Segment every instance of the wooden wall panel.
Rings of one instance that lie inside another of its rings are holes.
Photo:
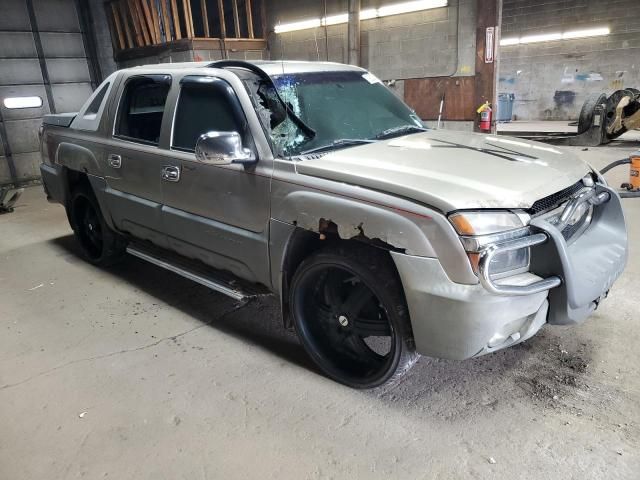
[[[113,45],[116,52],[132,49],[144,48],[174,43],[186,38],[190,40],[215,40],[217,45],[224,44],[225,39],[235,42],[234,48],[240,48],[243,44],[251,49],[255,46],[265,44],[266,23],[264,0],[206,0],[104,0],[109,12],[109,19]],[[227,37],[229,30],[225,22],[225,8],[233,15],[233,27],[234,35]],[[262,25],[258,27],[253,21],[260,12]],[[255,38],[259,29],[261,38]],[[220,38],[211,37],[219,33]],[[221,32],[216,31],[218,25]]]
[[[447,120],[467,121],[475,119],[477,106],[475,102],[475,76],[465,77],[437,77],[405,80],[404,89],[405,102],[412,107],[423,120],[437,120],[439,112],[440,102],[444,93],[445,97],[442,119]]]

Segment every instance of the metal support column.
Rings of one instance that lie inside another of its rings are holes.
[[[360,22],[361,0],[349,0],[348,19],[348,63],[356,66],[360,64]]]
[[[33,0],[26,0],[27,9],[37,54],[47,98],[48,103],[51,113],[55,114],[56,112],[48,71],[46,63],[36,17],[33,4]]]
[[[102,84],[103,76],[97,58],[97,51],[94,36],[93,19],[91,11],[85,0],[75,0],[75,4],[78,15],[79,22],[82,34],[83,44],[88,65],[92,88],[94,91],[101,82]]]
[[[502,8],[502,0],[477,0],[476,39],[475,92],[475,109],[487,101],[492,105],[495,113],[497,104],[497,80],[499,43]],[[476,121],[475,130],[479,131],[478,121]]]
[[[18,179],[14,161],[8,139],[7,133],[3,119],[2,113],[2,109],[0,107],[0,141],[2,145],[4,151],[4,155],[8,164],[9,171],[13,185],[17,184]]]

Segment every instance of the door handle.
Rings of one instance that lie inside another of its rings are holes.
[[[117,169],[121,168],[122,164],[122,160],[120,155],[114,154],[110,154],[108,157],[108,165],[113,168]]]
[[[162,180],[170,182],[178,182],[180,179],[180,168],[176,166],[166,166],[162,168]]]

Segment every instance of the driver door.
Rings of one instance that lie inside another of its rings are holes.
[[[163,197],[162,222],[171,249],[185,256],[198,259],[216,268],[227,270],[246,280],[269,284],[268,229],[270,211],[270,184],[274,161],[262,158],[252,165],[233,164],[225,165],[204,164],[198,161],[194,153],[196,142],[200,135],[212,131],[235,131],[241,134],[244,147],[250,149],[258,156],[246,116],[230,83],[221,78],[204,75],[190,75],[182,78],[174,93],[177,97],[168,155],[163,169],[170,169],[172,178],[162,175],[162,193]]]

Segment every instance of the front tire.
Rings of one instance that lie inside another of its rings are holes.
[[[371,248],[343,246],[321,250],[301,263],[293,278],[290,293],[290,305],[296,330],[306,351],[327,376],[350,387],[364,389],[396,382],[413,366],[417,359],[406,303],[400,280],[388,253]]]
[[[94,194],[89,187],[82,185],[73,190],[69,205],[69,220],[77,240],[80,245],[84,258],[91,263],[98,266],[109,266],[123,258],[126,247],[126,240],[110,229],[106,223]]]

